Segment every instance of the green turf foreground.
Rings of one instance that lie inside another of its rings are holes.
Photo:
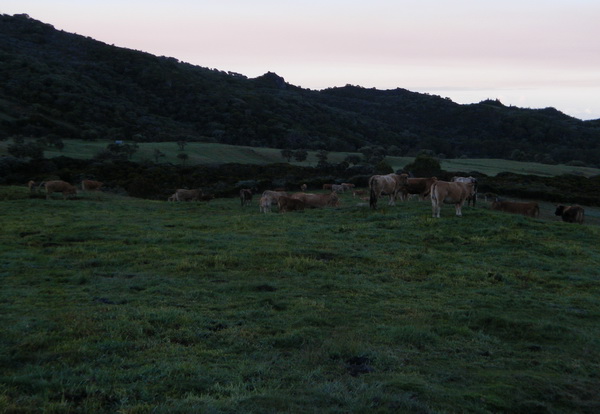
[[[344,194],[340,208],[281,214],[260,214],[257,203],[242,209],[237,199],[217,199],[207,203],[172,203],[125,198],[102,194],[80,194],[73,200],[30,198],[24,188],[0,187],[0,413],[526,413],[600,413],[600,228],[507,215],[481,208],[465,208],[463,218],[455,217],[452,206],[442,208],[442,219],[432,219],[430,203],[413,201],[373,211]]]

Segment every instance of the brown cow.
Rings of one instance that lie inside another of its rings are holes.
[[[370,200],[370,204],[371,208],[376,209],[377,207],[377,201],[379,197],[385,194],[389,195],[389,200],[388,204],[391,206],[395,205],[395,201],[398,193],[402,187],[406,185],[408,176],[407,174],[393,174],[381,175],[375,175],[369,178]]]
[[[458,216],[462,216],[462,207],[466,199],[474,193],[474,184],[472,183],[451,182],[441,181],[435,181],[431,186],[430,192],[432,203],[432,217],[436,218],[440,218],[440,212],[442,204],[454,204],[457,217]]]
[[[572,223],[576,223],[583,224],[584,220],[585,210],[581,206],[577,205],[570,206],[558,205],[555,212],[555,215],[560,216],[564,222]]]
[[[305,206],[304,202],[302,200],[295,198],[285,196],[281,196],[278,200],[279,213],[280,212],[282,213],[290,211],[297,211],[304,210]]]
[[[351,190],[355,188],[355,184],[349,183],[342,183],[341,185],[343,186],[345,190]]]
[[[332,192],[327,194],[297,193],[294,194],[290,197],[303,201],[306,208],[316,208],[331,207],[335,207],[339,206],[339,198],[336,192]]]
[[[323,184],[322,189],[325,190],[332,190],[332,188],[333,184]]]
[[[407,200],[410,194],[415,194],[419,195],[420,200],[423,200],[429,195],[431,186],[438,179],[435,177],[431,177],[429,178],[407,178],[407,182],[405,186],[400,190],[401,198],[403,200]]]
[[[365,190],[353,190],[353,197],[356,198],[356,196],[363,196],[367,193],[366,192]]]
[[[240,197],[241,205],[242,207],[248,205],[250,205],[252,200],[253,194],[251,189],[241,189],[239,193]]]
[[[51,181],[43,182],[39,185],[44,186],[46,190],[46,199],[50,199],[51,194],[55,192],[61,192],[65,200],[67,199],[67,195],[77,194],[77,190],[76,187],[67,182],[60,180],[55,180]]]
[[[98,181],[90,180],[82,180],[81,185],[82,190],[85,191],[95,191],[100,189],[103,185],[103,183]]]
[[[173,196],[174,196],[174,200],[179,202],[186,201],[200,201],[201,197],[203,193],[201,189],[187,190],[189,189],[177,189]]]
[[[524,202],[502,201],[497,200],[491,203],[491,209],[494,210],[501,211],[514,214],[519,214],[535,218],[539,216],[539,207],[538,203],[534,202]]]

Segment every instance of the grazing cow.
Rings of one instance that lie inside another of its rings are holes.
[[[477,194],[478,182],[476,178],[470,176],[468,177],[462,177],[456,176],[451,179],[452,182],[461,182],[474,183],[474,195],[472,196],[467,199],[467,206],[471,205],[471,206],[475,207],[477,196]]]
[[[414,194],[419,195],[420,200],[423,200],[429,195],[431,186],[433,183],[437,181],[437,177],[432,177],[428,178],[407,178],[407,182],[405,186],[400,190],[401,198],[403,201],[407,200],[409,195]]]
[[[355,185],[351,183],[343,183],[341,184],[344,188],[344,190],[350,190],[354,189]]]
[[[365,190],[354,190],[353,193],[353,198],[356,198],[358,196],[363,196],[367,193],[366,192]]]
[[[323,184],[322,189],[325,190],[332,190],[332,188],[333,184]]]
[[[300,187],[301,191],[304,192],[307,190],[307,184],[302,184]]]
[[[55,192],[61,192],[65,200],[67,199],[67,195],[77,194],[76,187],[67,182],[60,180],[55,180],[53,181],[42,182],[39,186],[44,186],[46,190],[46,199],[50,199],[51,194]]]
[[[395,201],[400,190],[406,185],[408,176],[407,174],[399,174],[391,173],[393,174],[381,175],[375,175],[369,178],[370,200],[370,204],[371,208],[376,209],[377,207],[377,202],[378,198],[385,194],[389,195],[389,200],[388,204],[391,206],[395,205]]]
[[[35,181],[31,180],[30,180],[27,185],[28,185],[29,191],[32,192],[36,191],[37,193],[37,189]]]
[[[345,191],[345,187],[342,185],[333,184],[331,187],[331,191],[338,193],[341,193]]]
[[[316,208],[331,207],[335,207],[339,206],[339,199],[337,193],[333,192],[326,194],[299,193],[294,194],[290,197],[303,201],[306,208]]]
[[[248,189],[241,189],[239,193],[240,196],[241,206],[250,205],[252,200],[253,195],[252,190]]]
[[[186,201],[200,201],[200,199],[203,194],[202,190],[200,189],[189,190],[185,189],[177,189],[174,195],[174,200],[179,202]]]
[[[555,215],[560,216],[564,222],[572,223],[576,223],[583,224],[585,211],[581,206],[577,205],[570,206],[558,205],[555,212]]]
[[[302,200],[295,198],[285,196],[281,196],[278,200],[279,213],[280,212],[282,213],[290,211],[297,211],[304,210],[305,206],[304,202]]]
[[[442,204],[454,204],[455,206],[456,216],[462,216],[462,207],[466,199],[474,194],[474,184],[472,183],[453,182],[439,181],[435,181],[431,186],[430,192],[432,204],[432,217],[436,218],[440,218],[440,212]]]
[[[539,207],[538,203],[534,202],[524,202],[502,201],[497,200],[491,203],[491,209],[494,210],[501,211],[514,214],[519,214],[535,218],[539,216]]]
[[[100,189],[103,185],[103,183],[98,181],[90,180],[82,180],[81,185],[82,190],[85,191],[95,191]]]

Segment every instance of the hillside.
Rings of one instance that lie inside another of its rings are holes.
[[[412,92],[404,89],[380,90],[351,86],[314,91],[290,85],[279,75],[270,72],[253,80],[239,74],[190,65],[171,57],[159,57],[138,51],[111,46],[96,40],[62,31],[24,15],[0,15],[0,75],[4,81],[0,85],[0,138],[29,137],[50,139],[122,139],[143,142],[185,141],[279,148],[326,149],[332,151],[355,151],[364,146],[383,146],[391,156],[413,156],[423,148],[450,158],[511,158],[549,162],[580,161],[590,166],[597,166],[600,158],[600,122],[574,119],[552,108],[537,110],[508,107],[497,101],[487,101],[471,105],[461,105],[440,97]]]

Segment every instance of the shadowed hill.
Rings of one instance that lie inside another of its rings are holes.
[[[368,89],[352,85],[315,91],[288,84],[281,76],[270,72],[252,80],[240,74],[191,65],[169,57],[157,57],[143,52],[111,46],[84,36],[64,32],[24,15],[0,15],[0,75],[4,81],[0,85],[0,139],[17,136],[148,141],[193,141],[282,148],[326,149],[336,151],[355,151],[363,146],[381,145],[394,155],[413,155],[423,148],[448,157],[509,158],[554,162],[581,161],[594,166],[600,158],[600,121],[580,121],[551,108],[536,110],[507,107],[496,101],[484,101],[478,104],[460,105],[443,98],[401,89],[389,90]]]

